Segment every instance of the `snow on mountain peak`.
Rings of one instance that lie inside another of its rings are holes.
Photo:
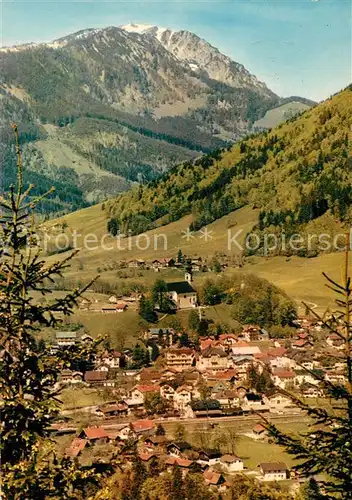
[[[139,24],[129,24],[121,26],[120,25],[120,29],[131,33],[146,34],[150,34],[154,36],[158,39],[160,40],[161,36],[167,31],[171,31],[166,28],[160,27],[155,25]]]

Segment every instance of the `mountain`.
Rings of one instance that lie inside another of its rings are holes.
[[[35,184],[38,193],[54,184],[57,190],[43,208],[46,212],[66,212],[130,189],[136,183],[145,183],[154,179],[177,163],[195,158],[247,135],[253,130],[254,124],[264,117],[268,111],[285,103],[240,64],[233,61],[193,33],[136,25],[130,25],[118,28],[89,29],[78,32],[46,44],[31,44],[0,49],[2,71],[0,89],[2,112],[0,119],[0,133],[1,187],[5,190],[15,178],[14,145],[10,124],[15,121],[19,126],[27,181]],[[303,109],[306,103],[297,98]],[[279,120],[286,117],[279,114]]]
[[[210,44],[193,33],[188,31],[174,31],[156,26],[149,26],[132,24],[120,27],[129,32],[142,34],[158,40],[162,45],[180,61],[184,62],[188,66],[196,73],[205,72],[209,78],[235,88],[254,88],[268,98],[276,97],[274,93],[269,90],[265,84],[257,80],[255,76],[249,73],[243,65],[233,61]]]
[[[115,218],[122,232],[136,234],[175,221],[188,214],[192,215],[190,229],[196,231],[229,213],[246,206],[257,210],[259,219],[255,229],[262,247],[266,234],[287,235],[312,233],[319,226],[321,232],[333,231],[352,221],[352,168],[350,143],[352,126],[352,86],[324,102],[274,129],[248,138],[231,147],[208,154],[193,161],[187,161],[175,167],[161,177],[145,186],[141,186],[109,202],[107,206],[110,218]],[[280,246],[279,253],[284,250]]]

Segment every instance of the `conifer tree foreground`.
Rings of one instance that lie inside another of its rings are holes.
[[[62,298],[49,299],[51,292],[49,284],[62,275],[72,255],[58,262],[47,265],[41,257],[39,245],[34,231],[33,216],[41,199],[31,196],[31,187],[24,191],[21,155],[17,127],[14,126],[17,157],[17,185],[10,188],[9,194],[0,195],[0,343],[1,456],[2,478],[2,493],[5,498],[16,500],[67,499],[83,498],[80,494],[81,487],[91,472],[82,471],[68,459],[57,459],[48,440],[49,428],[59,411],[59,392],[56,385],[62,368],[68,368],[78,360],[91,358],[96,346],[96,341],[92,346],[74,347],[59,351],[54,355],[44,349],[37,349],[38,332],[44,327],[56,327],[59,323],[58,315],[70,315],[80,296],[90,284],[82,290],[77,289]],[[45,303],[33,299],[36,292],[46,297]]]
[[[298,407],[305,411],[312,421],[310,430],[298,437],[285,434],[272,424],[266,424],[270,434],[276,442],[286,448],[286,451],[298,460],[297,471],[306,477],[321,475],[322,492],[321,498],[327,500],[334,500],[339,499],[348,500],[352,499],[352,336],[352,289],[351,278],[349,274],[349,235],[346,235],[346,245],[344,271],[342,283],[333,280],[324,273],[327,285],[336,295],[336,310],[329,319],[320,318],[312,309],[308,308],[313,315],[322,322],[323,326],[330,332],[338,336],[344,343],[344,348],[340,355],[336,357],[336,361],[344,362],[347,384],[340,384],[329,382],[322,376],[318,376],[315,372],[307,370],[320,384],[326,397],[330,400],[330,407],[312,407],[301,400],[288,394]]]

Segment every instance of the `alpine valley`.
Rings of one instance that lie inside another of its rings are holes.
[[[187,31],[173,31],[153,26],[129,25],[100,29],[88,29],[48,43],[1,48],[1,77],[0,94],[2,111],[0,121],[0,187],[6,191],[15,177],[14,141],[10,123],[19,125],[26,181],[34,183],[37,195],[54,185],[57,191],[41,206],[45,213],[63,214],[105,199],[131,188],[137,183],[144,184],[155,179],[178,163],[193,160],[203,154],[228,145],[254,132],[273,127],[314,105],[312,101],[298,97],[280,98],[239,63],[232,60],[206,41]]]

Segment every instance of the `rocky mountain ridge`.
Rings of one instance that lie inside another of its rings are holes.
[[[4,190],[14,178],[13,139],[10,124],[15,121],[19,126],[28,182],[34,182],[39,188],[53,184],[58,187],[55,199],[45,211],[67,211],[106,198],[130,187],[133,183],[150,181],[180,161],[188,160],[237,140],[251,132],[255,123],[264,117],[266,112],[281,105],[283,101],[252,75],[240,64],[223,55],[214,47],[194,34],[186,31],[173,31],[156,27],[144,27],[130,26],[82,30],[49,43],[31,44],[1,49],[0,60],[2,71],[0,85],[2,112],[0,119],[0,147],[1,185]]]

